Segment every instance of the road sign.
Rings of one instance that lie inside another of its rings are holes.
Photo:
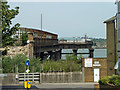
[[[27,67],[28,65],[29,67],[29,63],[30,63],[28,59],[26,62]]]
[[[85,67],[92,67],[92,58],[85,58]]]
[[[31,71],[28,69],[27,68],[26,73],[29,73]]]

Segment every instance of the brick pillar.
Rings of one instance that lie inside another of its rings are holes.
[[[33,37],[33,33],[32,32],[28,32],[28,36],[29,44],[29,57],[32,58],[33,58],[33,54],[34,52],[33,47],[34,49],[33,44],[34,40]]]
[[[89,58],[93,58],[94,56],[94,49],[92,48],[90,49],[89,50],[89,54],[90,52]]]

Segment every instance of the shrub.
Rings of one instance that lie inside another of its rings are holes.
[[[30,59],[30,65],[29,66],[31,71],[29,72],[40,72],[41,66],[40,60],[42,59],[33,57],[33,59]]]
[[[3,57],[2,59],[2,63],[3,73],[9,73],[7,72],[12,73],[14,72],[13,61],[10,56],[6,57]]]
[[[99,84],[103,84],[102,85],[109,83],[111,76],[107,76],[105,77],[100,80],[99,79]]]
[[[100,80],[99,79],[99,84],[103,85],[107,84],[111,84],[116,86],[120,86],[120,76],[118,75],[114,75],[112,76],[107,76],[103,78]]]
[[[78,64],[74,61],[60,60],[62,61],[55,61],[51,60],[53,61],[49,60],[45,60],[45,62],[44,60],[42,66],[43,64],[43,71],[47,72],[48,71],[60,71],[69,72],[74,71],[72,72],[76,71],[80,71],[80,65]]]
[[[114,75],[110,78],[110,82],[108,83],[115,85],[115,86],[119,86],[120,84],[120,76],[118,75]]]
[[[74,57],[72,61],[72,59],[70,60],[61,60],[57,61],[51,60],[43,60],[43,63],[40,62],[41,59],[39,58],[35,58],[35,57],[32,59],[30,59],[30,64],[29,66],[30,72],[38,72],[45,71],[43,72],[52,71],[58,71],[71,72],[80,71],[81,67],[81,66],[75,59]],[[18,72],[20,73],[24,73],[26,71],[27,67],[25,64],[25,63],[27,59],[27,58],[26,56],[22,54],[19,54],[13,57],[14,58],[8,57],[3,57],[2,63],[3,61],[3,72],[6,73],[15,73],[18,67]]]
[[[26,68],[25,62],[27,59],[25,55],[23,54],[19,54],[15,56],[11,59],[13,59],[13,63],[15,66],[15,68],[18,68],[18,72],[21,73],[25,72]]]

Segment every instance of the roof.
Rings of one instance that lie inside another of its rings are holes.
[[[106,23],[114,21],[116,18],[116,16],[113,16],[113,17],[104,21],[104,23]]]
[[[21,30],[29,30],[27,31],[38,33],[42,32],[53,35],[57,36],[59,35],[55,34],[45,31],[37,29],[28,28],[20,27]]]

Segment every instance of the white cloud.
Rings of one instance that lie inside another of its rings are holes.
[[[6,0],[9,2],[115,2],[117,0]],[[119,1],[120,1],[120,0],[119,0]]]

